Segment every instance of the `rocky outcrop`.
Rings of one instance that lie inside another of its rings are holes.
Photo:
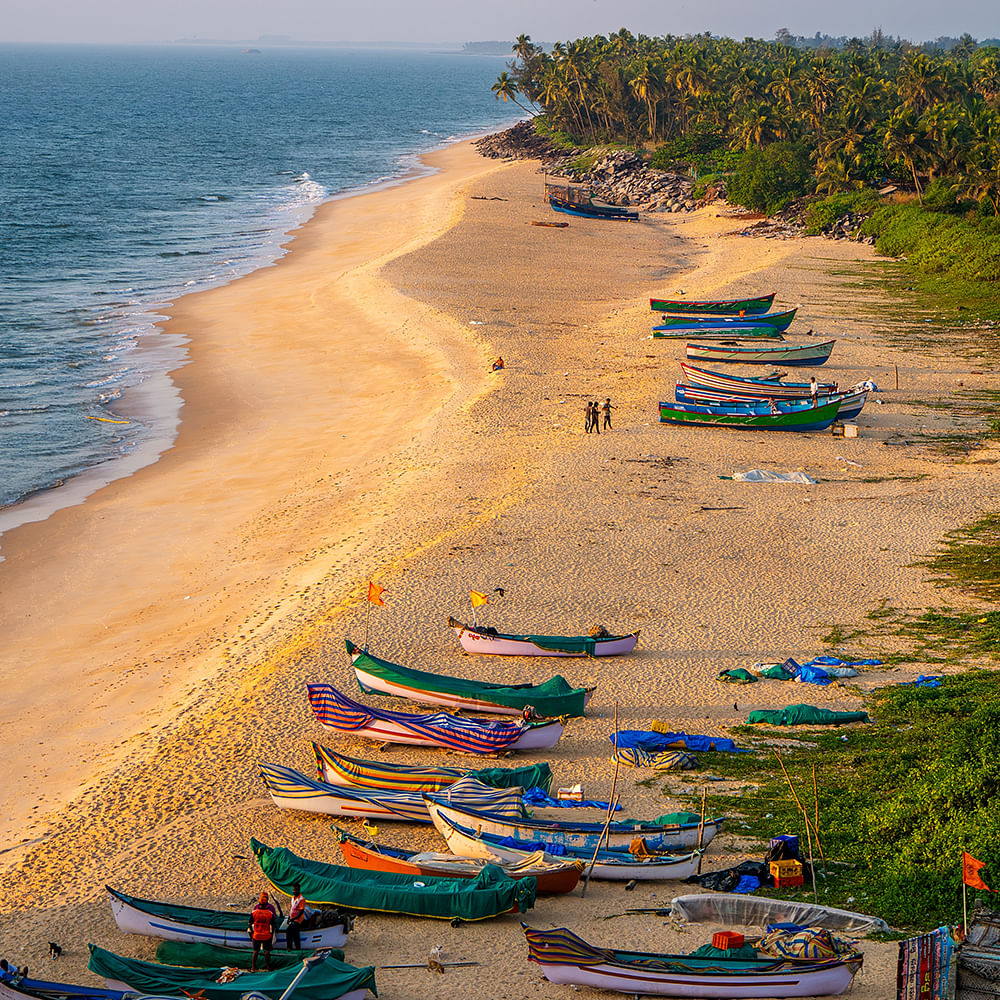
[[[533,158],[542,160],[545,172],[571,178],[575,182],[589,185],[595,198],[609,204],[650,212],[676,213],[691,211],[702,205],[726,197],[724,181],[714,185],[697,201],[692,195],[693,181],[684,175],[652,168],[637,153],[627,150],[612,150],[602,153],[588,170],[579,170],[579,163],[584,150],[556,148],[546,139],[536,133],[531,122],[522,122],[507,131],[478,140],[476,145],[482,155],[493,158]]]

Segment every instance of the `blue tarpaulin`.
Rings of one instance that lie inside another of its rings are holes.
[[[926,676],[922,675],[915,680],[903,682],[901,682],[901,686],[916,686],[921,687],[936,688],[941,686],[941,675],[936,675]]]
[[[522,798],[526,805],[566,808],[579,807],[593,807],[608,810],[610,803],[593,800],[586,800],[578,801],[552,798],[541,788],[536,787],[526,790]],[[620,810],[622,806],[615,804],[615,811]]]
[[[682,746],[686,749],[698,752],[720,751],[737,753],[752,751],[737,746],[733,740],[728,738],[684,733],[627,730],[617,732],[610,737],[611,742],[617,747],[639,749],[653,753]]]

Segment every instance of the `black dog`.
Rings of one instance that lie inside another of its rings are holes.
[[[63,950],[56,942],[48,942],[50,958],[55,959],[59,958],[61,955]]]

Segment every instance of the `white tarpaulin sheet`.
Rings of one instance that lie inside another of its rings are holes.
[[[817,481],[806,474],[798,471],[792,472],[777,472],[759,469],[753,469],[746,472],[734,472],[732,477],[734,481],[770,483],[794,483],[815,484]]]
[[[686,894],[671,901],[671,915],[693,922],[720,924],[730,926],[758,926],[763,928],[770,924],[790,922],[801,926],[822,927],[830,930],[861,934],[876,931],[885,933],[891,929],[879,918],[799,901],[782,900],[731,893]]]

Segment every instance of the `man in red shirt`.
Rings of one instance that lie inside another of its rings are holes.
[[[268,901],[268,896],[267,892],[262,892],[259,900],[250,915],[248,926],[248,932],[251,938],[253,950],[251,961],[250,972],[256,972],[256,964],[258,953],[263,949],[266,970],[271,971],[270,955],[277,924],[277,914],[275,909]]]
[[[296,882],[292,887],[293,891],[286,929],[286,946],[288,950],[297,950],[301,948],[300,931],[305,919],[306,902],[301,893],[300,885]]]

